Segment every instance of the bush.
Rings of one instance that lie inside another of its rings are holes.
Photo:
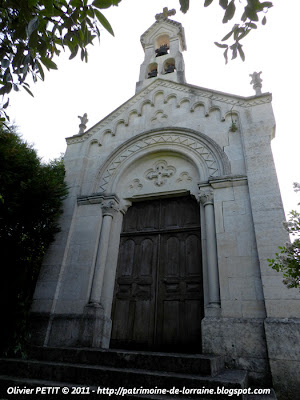
[[[284,222],[284,227],[288,233],[295,237],[296,237],[291,243],[289,242],[283,246],[279,246],[280,252],[275,254],[275,259],[268,259],[270,266],[275,270],[283,273],[283,283],[289,288],[300,288],[300,240],[299,236],[300,232],[300,213],[294,210],[290,211],[290,217],[289,221]],[[294,183],[294,188],[296,192],[300,191],[300,187],[299,183]]]
[[[2,285],[0,297],[3,320],[1,335],[1,345],[2,351],[19,353],[23,352],[24,344],[28,338],[27,329],[28,321],[27,317],[34,289],[44,254],[49,245],[53,241],[55,234],[59,231],[58,218],[62,211],[62,201],[68,192],[64,180],[65,171],[62,159],[53,161],[47,164],[41,162],[35,150],[20,138],[14,127],[10,128],[1,125],[0,130],[0,247],[2,262]]]

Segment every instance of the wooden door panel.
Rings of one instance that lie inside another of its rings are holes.
[[[204,317],[203,312],[203,303],[200,299],[198,300],[186,300],[184,303],[184,313],[185,317],[184,322],[184,338],[183,347],[188,351],[192,350],[197,351],[201,351],[201,321]],[[197,320],[200,323],[196,323]]]
[[[144,232],[151,231],[159,229],[160,205],[159,201],[156,200],[152,201],[139,202],[129,208],[124,218],[123,225],[123,232]]]
[[[180,241],[176,235],[169,236],[167,237],[163,237],[161,240],[161,245],[163,248],[163,255],[160,256],[161,267],[164,276],[169,276],[167,277],[173,276],[177,277],[180,272]]]
[[[141,275],[142,276],[152,276],[152,271],[154,267],[156,270],[156,251],[155,247],[157,244],[157,240],[154,241],[153,238],[149,239],[150,238],[145,238],[141,243],[141,258],[140,269],[136,271],[136,273]]]
[[[135,248],[135,242],[131,238],[127,239],[124,238],[124,240],[122,240],[122,245],[120,246],[119,257],[119,271],[121,276],[127,276],[131,277],[133,273],[134,256]]]
[[[181,228],[198,227],[200,223],[200,213],[199,206],[196,201],[189,197],[181,197],[175,198],[161,200],[161,210],[160,225],[160,229],[175,228]]]
[[[114,327],[113,331],[112,340],[114,340],[120,338],[125,342],[130,340],[130,336],[131,332],[130,323],[128,317],[130,313],[130,302],[125,300],[117,299],[116,301],[116,305],[114,311]]]
[[[199,351],[201,344],[201,321],[203,317],[203,292],[199,218],[199,205],[190,198],[181,197],[142,202],[138,203],[130,208],[124,218],[115,288],[115,298],[113,308],[113,324],[111,344],[116,347],[130,347],[146,349],[156,349],[168,351],[188,351],[192,348]]]
[[[134,320],[132,332],[132,338],[131,340],[134,346],[138,346],[143,345],[150,348],[153,343],[153,310],[151,310],[151,305],[149,299],[147,300],[134,301]]]
[[[173,300],[175,301],[165,301],[159,305],[162,307],[162,314],[164,318],[161,322],[161,331],[157,336],[157,343],[161,349],[169,350],[176,346],[180,340],[180,314],[181,316],[180,307],[180,301]]]
[[[202,275],[202,268],[200,246],[200,233],[191,232],[176,232],[176,242],[173,234],[162,234],[160,242],[160,262],[158,290],[157,297],[158,297],[157,328],[157,342],[171,350],[175,350],[179,348],[183,351],[188,351],[195,346],[199,349],[201,345],[201,321],[203,317],[203,298]],[[170,326],[170,333],[166,332]]]
[[[115,289],[115,299],[113,309],[113,325],[111,342],[113,346],[118,347],[129,346],[127,347],[151,346],[153,342],[155,299],[155,294],[158,236],[150,236],[140,235],[132,237],[125,236],[121,238],[117,275]]]

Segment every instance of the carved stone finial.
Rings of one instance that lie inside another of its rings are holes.
[[[83,131],[85,131],[87,122],[88,122],[87,113],[86,113],[82,116],[78,116],[79,120],[80,118],[79,133],[77,134],[81,134],[85,132]]]
[[[262,94],[261,87],[262,89],[262,78],[261,80],[260,75],[262,72],[261,70],[259,73],[255,72],[254,73],[249,75],[252,79],[250,83],[251,84],[253,85],[253,89],[255,90],[257,96],[258,95]]]
[[[176,10],[175,9],[169,10],[168,11],[168,7],[164,7],[163,10],[163,12],[155,15],[155,19],[158,21],[160,20],[167,19],[169,15],[170,16],[174,15],[176,14]]]

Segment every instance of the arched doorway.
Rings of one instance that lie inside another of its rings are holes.
[[[172,198],[163,198],[133,203],[125,215],[122,229],[117,272],[116,276],[112,317],[113,323],[111,341],[111,347],[185,352],[190,351],[201,352],[201,321],[204,315],[203,298],[203,290],[199,206],[195,200],[189,196]]]

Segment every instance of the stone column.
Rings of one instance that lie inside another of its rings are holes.
[[[209,289],[209,306],[219,308],[220,306],[219,276],[218,272],[217,249],[216,241],[215,220],[214,216],[213,195],[213,190],[210,188],[206,188],[200,190],[199,194],[200,200],[204,207],[205,213],[206,240],[207,252],[208,281]]]
[[[97,255],[95,269],[89,303],[95,305],[100,305],[101,294],[102,290],[106,262],[108,250],[111,227],[112,222],[114,214],[117,212],[116,202],[113,199],[108,201],[104,201],[101,205],[102,211],[102,223],[99,244],[98,253]]]

